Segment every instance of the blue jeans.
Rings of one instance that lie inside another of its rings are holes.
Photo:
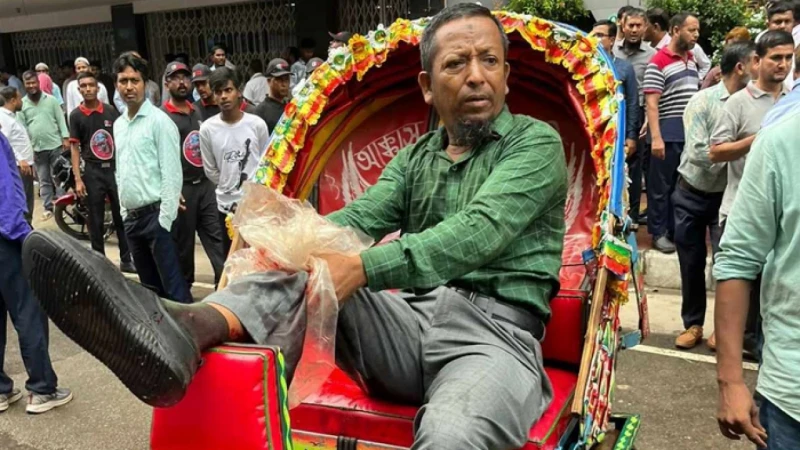
[[[157,293],[160,297],[183,303],[192,303],[192,297],[187,283],[182,274],[177,248],[171,232],[164,229],[159,222],[159,213],[157,210],[135,218],[125,218],[124,225],[130,251],[138,273],[141,284]]]
[[[767,442],[767,450],[796,450],[800,444],[800,423],[785,413],[767,399],[757,393],[755,395],[760,398],[760,403],[759,417],[761,424],[765,429],[768,437]]]
[[[47,317],[42,311],[22,273],[21,242],[8,240],[0,236],[0,277],[0,394],[8,394],[13,388],[13,382],[4,371],[3,367],[7,337],[6,317],[10,316],[18,335],[21,355],[28,375],[26,388],[29,392],[44,395],[55,393],[57,383],[57,377],[53,369],[48,349],[49,338]]]

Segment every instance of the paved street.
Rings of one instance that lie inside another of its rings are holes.
[[[649,292],[652,338],[637,349],[624,352],[618,364],[616,411],[642,413],[643,427],[638,442],[638,449],[752,449],[751,445],[731,443],[720,436],[715,422],[716,400],[716,387],[713,355],[704,346],[688,353],[673,352],[672,341],[680,327],[680,298],[677,292]],[[71,404],[42,416],[27,416],[21,404],[14,405],[9,411],[0,415],[0,450],[78,450],[93,449],[116,450],[139,450],[148,448],[148,442],[151,410],[129,394],[109,371],[58,331],[55,327],[51,327],[51,355],[62,386],[73,388],[75,399]],[[9,322],[9,338],[5,368],[19,386],[24,386],[25,372],[19,354],[16,336]],[[212,283],[211,271],[202,249],[197,247],[198,282]],[[635,306],[626,309],[623,323],[628,327],[636,324]],[[206,286],[194,289],[195,298],[203,298],[211,292]],[[712,330],[713,301],[709,310],[706,335]],[[117,251],[113,244],[108,249],[109,258],[116,261]],[[755,371],[749,370],[745,374],[751,385],[755,383]],[[45,227],[54,226],[52,220]]]

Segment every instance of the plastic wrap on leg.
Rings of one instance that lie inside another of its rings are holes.
[[[244,201],[239,205],[233,224],[249,247],[234,252],[225,264],[226,275],[231,280],[250,274],[274,270],[280,270],[289,272],[306,271],[309,275],[305,295],[307,319],[302,353],[289,390],[289,402],[290,408],[300,404],[306,397],[319,389],[335,367],[335,337],[338,314],[338,304],[334,288],[325,262],[316,256],[331,253],[354,255],[359,254],[374,242],[356,230],[339,227],[318,214],[310,204],[286,197],[264,186],[246,183]],[[287,355],[287,360],[294,359]]]

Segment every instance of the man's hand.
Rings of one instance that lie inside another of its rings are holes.
[[[636,152],[637,145],[637,141],[633,139],[626,139],[625,144],[625,151],[626,157],[628,157],[632,155]]]
[[[32,176],[33,174],[31,166],[27,162],[23,160],[24,161],[19,161],[19,169],[21,174],[27,177]]]
[[[652,143],[651,150],[652,156],[662,160],[666,159],[665,158],[665,144],[662,138],[653,138]]]
[[[639,135],[640,139],[644,139],[646,137],[648,130],[648,126],[649,124],[647,118],[645,118],[644,122],[640,130],[640,131]]]
[[[71,146],[69,138],[63,138],[62,143],[62,145],[65,151],[67,151],[71,149]]]
[[[751,393],[743,382],[729,384],[724,382],[720,382],[718,416],[718,424],[723,436],[733,440],[740,440],[743,434],[752,442],[761,448],[766,448],[767,435],[765,429],[760,425],[758,410],[753,401]]]
[[[181,193],[179,205],[179,212],[187,211],[185,210],[187,209],[185,204],[186,202],[184,197]]]
[[[87,195],[87,193],[85,185],[82,181],[83,180],[76,180],[75,187],[75,193],[81,198],[85,198]]]
[[[351,256],[338,254],[327,254],[318,256],[325,261],[326,261],[331,278],[335,288],[337,299],[341,302],[351,297],[357,290],[366,285],[367,281],[360,255]]]

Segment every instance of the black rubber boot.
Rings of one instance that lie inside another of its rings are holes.
[[[200,353],[189,332],[181,326],[168,314],[163,300],[150,290],[125,279],[118,269],[100,254],[82,246],[76,240],[55,231],[34,231],[26,240],[23,247],[23,270],[44,310],[52,321],[69,337],[108,367],[135,396],[153,407],[170,407],[182,399],[200,363]]]

